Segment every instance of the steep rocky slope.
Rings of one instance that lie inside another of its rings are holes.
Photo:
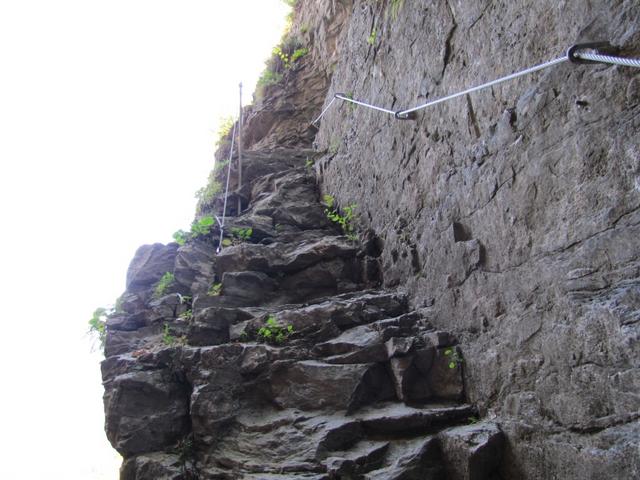
[[[634,1],[566,2],[299,0],[292,31],[310,50],[245,113],[245,183],[232,199],[242,198],[244,211],[240,216],[231,201],[229,227],[252,228],[251,238],[216,253],[217,229],[186,244],[141,246],[131,264],[121,312],[109,318],[104,369],[107,436],[124,457],[123,479],[238,478],[631,479],[640,473],[640,393],[638,344],[640,311],[640,145],[638,141],[640,85],[639,71],[618,67],[565,65],[419,113],[414,121],[399,121],[372,111],[335,103],[315,130],[307,124],[338,91],[391,108],[411,105],[558,56],[575,41],[605,38],[619,45],[640,47],[640,6]],[[350,240],[326,218],[319,192],[332,194],[339,205],[357,204],[358,243]],[[154,286],[167,271],[176,277],[166,294],[154,299]],[[267,342],[260,328],[287,329],[282,342]],[[202,205],[200,216],[222,211],[220,196]]]
[[[142,246],[130,265],[121,311],[108,319],[108,333],[103,366],[107,435],[114,446],[125,458],[121,479],[349,478],[441,478],[448,470],[452,478],[487,478],[498,466],[503,438],[498,425],[487,421],[468,425],[476,410],[464,402],[461,361],[455,339],[448,333],[435,330],[424,313],[410,310],[405,293],[369,289],[379,284],[375,239],[360,244],[338,234],[322,210],[313,173],[306,167],[286,168],[305,157],[282,151],[272,155],[249,156],[246,163],[260,162],[262,175],[253,179],[248,210],[232,220],[236,228],[253,228],[250,240],[230,246],[215,256],[216,233],[206,234],[177,248],[177,244]],[[155,286],[166,271],[175,274],[173,282],[160,297]],[[221,288],[210,291],[219,279]]]

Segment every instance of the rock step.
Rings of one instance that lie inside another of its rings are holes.
[[[283,478],[286,474],[300,478],[416,478],[444,478],[445,471],[454,473],[448,478],[457,479],[486,478],[483,473],[488,473],[499,461],[497,451],[502,441],[502,435],[498,427],[490,422],[464,426],[456,426],[475,413],[469,405],[437,404],[416,408],[398,404],[380,404],[366,409],[354,416],[339,415],[323,412],[304,414],[295,408],[269,412],[262,411],[248,412],[238,417],[229,432],[226,440],[210,454],[226,474],[237,475],[231,478]],[[269,475],[257,477],[252,475]]]
[[[234,341],[243,341],[256,339],[256,334],[269,315],[273,315],[283,327],[291,325],[296,333],[292,338],[291,343],[306,343],[313,345],[339,335],[343,331],[351,327],[403,314],[408,308],[406,296],[395,292],[379,291],[361,291],[330,297],[323,297],[310,304],[284,305],[253,307],[237,307],[229,305],[228,300],[224,295],[211,297],[197,297],[193,307],[194,315],[189,327],[187,338],[189,344],[198,346],[213,345]]]

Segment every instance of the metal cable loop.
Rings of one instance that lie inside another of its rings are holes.
[[[216,220],[218,221],[220,229],[220,236],[218,248],[216,249],[216,253],[220,252],[222,248],[222,244],[224,228],[225,221],[229,188],[229,184],[231,168],[231,163],[233,152],[237,122],[234,122],[232,131],[231,144],[229,153],[227,174],[223,208],[222,216],[222,220],[216,216]]]
[[[640,59],[636,58],[628,58],[609,55],[605,55],[596,53],[584,53],[576,52],[574,55],[582,59],[597,62],[612,64],[616,65],[632,67],[636,68],[640,68]]]
[[[413,113],[426,108],[462,96],[494,86],[504,82],[548,68],[569,61],[576,63],[606,63],[636,68],[640,68],[640,58],[626,58],[608,54],[617,52],[617,48],[612,46],[607,42],[592,42],[588,43],[576,44],[570,47],[566,55],[528,68],[462,91],[454,93],[409,109],[394,111],[351,98],[343,93],[336,93],[331,101],[316,120],[311,124],[315,125],[324,115],[337,98],[338,99],[389,114],[394,115],[396,119],[405,120],[415,118]],[[583,53],[579,50],[594,50],[595,53]]]

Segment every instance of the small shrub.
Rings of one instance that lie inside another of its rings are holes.
[[[186,242],[191,238],[190,233],[180,229],[173,234],[173,238],[177,244],[178,243],[181,246],[185,245]]]
[[[462,365],[463,360],[460,356],[457,350],[452,348],[448,348],[450,349],[445,350],[444,355],[448,357],[449,357],[449,361],[448,366],[451,370],[457,368],[461,363]]]
[[[258,340],[264,341],[265,343],[280,344],[284,342],[288,337],[294,333],[293,325],[289,325],[286,327],[282,327],[277,324],[276,316],[269,315],[264,326],[259,329],[257,333]]]
[[[216,195],[220,194],[223,190],[222,185],[215,177],[216,173],[215,170],[212,170],[209,175],[208,182],[206,186],[201,188],[195,193],[195,197],[198,199],[198,203],[197,210],[201,211],[204,206],[212,201]]]
[[[244,228],[236,227],[232,227],[231,230],[232,235],[239,240],[245,242],[249,240],[252,236],[253,231],[251,227]]]
[[[108,317],[112,312],[111,310],[106,308],[100,307],[95,310],[89,322],[89,334],[97,338],[101,346],[102,350],[104,350],[106,339],[106,321]]]
[[[170,272],[166,272],[161,278],[156,285],[154,291],[153,297],[157,299],[165,295],[170,287],[174,282],[175,278],[174,274]]]
[[[193,318],[193,313],[191,309],[186,310],[186,311],[179,315],[179,318],[184,320],[189,321]]]
[[[352,241],[357,240],[357,235],[355,232],[355,228],[353,224],[354,218],[354,210],[358,207],[355,203],[342,208],[342,214],[335,206],[335,200],[333,196],[324,194],[323,199],[325,206],[324,212],[328,219],[340,226],[344,234]]]
[[[221,294],[222,290],[222,283],[216,283],[212,284],[207,293],[208,296],[217,296]]]
[[[377,36],[377,30],[375,26],[370,33],[370,34],[367,39],[367,42],[368,44],[373,46],[375,44]]]
[[[234,124],[235,120],[233,116],[228,116],[220,119],[217,134],[217,138],[215,144],[216,147],[219,147],[224,144],[230,143],[230,139],[228,138],[233,129]]]
[[[305,47],[303,48],[299,48],[295,50],[292,54],[290,59],[291,63],[295,63],[298,59],[303,57],[309,53],[309,49]]]
[[[172,235],[175,242],[182,246],[188,241],[199,236],[208,235],[215,224],[215,219],[211,216],[204,216],[199,219],[194,221],[191,226],[191,230],[187,232],[183,230],[178,230]]]
[[[162,339],[162,342],[166,345],[170,346],[176,343],[176,337],[172,335],[171,335],[168,323],[164,323]]]
[[[208,235],[215,224],[215,219],[211,216],[205,216],[193,222],[191,228],[191,236],[195,238],[195,237],[203,235]]]

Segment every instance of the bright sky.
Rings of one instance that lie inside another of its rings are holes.
[[[124,288],[126,268],[137,247],[143,243],[168,242],[176,229],[188,227],[195,209],[194,192],[204,184],[212,163],[218,120],[237,111],[239,81],[243,80],[248,98],[267,56],[280,37],[288,7],[280,0],[0,0],[0,226],[0,289],[2,301],[1,392],[0,479],[77,480],[116,479],[120,461],[103,434],[102,390],[99,369],[100,354],[91,352],[85,333],[93,309],[112,303]]]

